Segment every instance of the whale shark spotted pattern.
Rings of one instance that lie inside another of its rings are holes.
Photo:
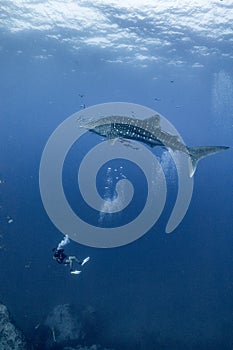
[[[107,138],[109,140],[114,140],[119,138],[124,139],[129,139],[141,142],[150,146],[150,147],[161,146],[165,147],[174,151],[180,151],[189,155],[191,161],[190,178],[194,175],[198,161],[204,157],[220,152],[229,148],[226,146],[210,146],[188,147],[181,141],[179,137],[163,130],[160,125],[160,115],[155,115],[144,120],[125,116],[110,116],[101,118],[97,120],[86,123],[83,127],[94,133]]]

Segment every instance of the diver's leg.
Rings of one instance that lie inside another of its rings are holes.
[[[82,261],[78,260],[79,259],[75,256],[71,256],[70,258],[74,261],[76,261],[80,266],[82,263]]]
[[[76,256],[69,256],[69,260],[70,270],[71,273],[78,274],[82,272],[78,270],[73,270],[73,262],[75,261],[79,263],[78,258],[77,260]]]
[[[73,259],[72,258],[74,257],[70,256],[69,256],[67,260],[66,261],[68,266],[69,264],[70,271],[74,270],[73,269]]]
[[[77,262],[78,264],[82,266],[90,260],[90,257],[86,257],[86,258],[80,261],[76,256],[70,256],[69,259],[73,259],[72,260]]]

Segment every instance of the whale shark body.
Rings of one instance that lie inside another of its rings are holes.
[[[112,116],[104,117],[94,121],[85,124],[84,127],[90,131],[99,135],[105,137],[109,140],[122,139],[129,139],[141,142],[150,146],[150,147],[161,146],[174,151],[180,151],[189,155],[191,162],[190,177],[194,176],[198,161],[205,157],[230,148],[226,146],[211,146],[191,147],[187,147],[177,135],[170,134],[170,133],[161,129],[160,122],[160,115],[155,115],[144,120],[125,116]]]

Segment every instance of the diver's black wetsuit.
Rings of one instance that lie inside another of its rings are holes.
[[[64,249],[53,249],[54,253],[53,258],[60,264],[64,263],[65,265],[66,263],[66,261],[64,261],[67,257],[68,256],[64,253]]]

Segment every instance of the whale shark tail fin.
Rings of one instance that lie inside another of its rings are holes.
[[[203,158],[210,155],[229,149],[229,147],[225,146],[203,146],[199,147],[187,147],[187,148],[191,161],[190,177],[192,177],[194,175],[197,165],[198,161]]]

